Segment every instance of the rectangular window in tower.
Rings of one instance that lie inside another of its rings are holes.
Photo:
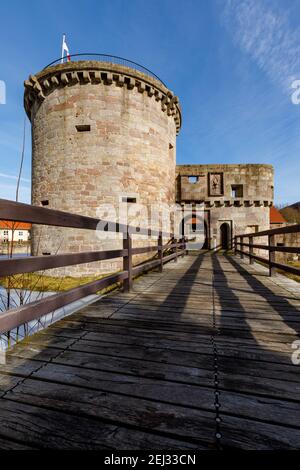
[[[241,184],[234,184],[236,185],[231,185],[231,197],[234,198],[242,198],[243,196],[243,185]]]
[[[79,132],[89,132],[91,130],[91,126],[89,125],[77,125],[75,126],[78,133]]]
[[[134,197],[122,197],[122,202],[129,203],[136,203],[136,198]]]
[[[49,200],[42,200],[41,203],[42,206],[48,206],[49,204]]]

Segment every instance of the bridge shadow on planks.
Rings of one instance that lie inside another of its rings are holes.
[[[230,256],[226,256],[226,258],[233,267],[245,280],[252,291],[259,292],[259,294],[272,309],[278,313],[284,323],[296,332],[297,336],[300,336],[300,324],[299,309],[289,302],[282,294],[280,295],[273,290],[267,287],[267,285],[259,280],[259,276],[254,276],[245,269],[242,264],[239,263]],[[286,295],[288,295],[287,291]]]
[[[275,304],[265,301],[265,286],[249,285],[249,280],[239,263],[224,255],[201,254],[197,256],[188,256],[175,263],[166,264],[164,273],[152,272],[135,283],[132,293],[114,293],[21,343],[9,354],[7,366],[3,366],[0,376],[0,418],[0,448],[143,449],[216,449],[216,411],[214,375],[215,359],[219,370],[221,444],[222,448],[256,449],[300,448],[299,419],[299,378],[298,369],[290,363],[289,343],[296,337],[276,310],[279,294],[274,291]],[[217,344],[217,359],[212,348],[212,336]]]

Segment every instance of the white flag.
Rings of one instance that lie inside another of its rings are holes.
[[[63,34],[62,48],[61,63],[65,62],[64,61],[64,55],[66,51],[66,55],[67,61],[69,61],[71,60],[70,56],[69,49],[66,42],[66,36],[67,35]]]

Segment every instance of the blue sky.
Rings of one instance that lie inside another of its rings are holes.
[[[275,166],[275,198],[277,203],[292,203],[300,200],[299,188],[300,160],[300,107],[291,103],[291,84],[294,78],[300,79],[300,0],[151,0],[114,0],[56,1],[32,0],[28,2],[12,0],[0,6],[1,27],[0,32],[0,79],[7,83],[7,104],[0,106],[0,197],[14,200],[16,181],[21,151],[23,120],[23,82],[30,73],[35,73],[60,55],[62,33],[66,32],[71,53],[88,52],[106,53],[121,56],[136,61],[153,70],[179,96],[183,111],[183,126],[177,141],[177,163],[269,163]],[[27,142],[20,200],[30,202],[31,155],[30,124],[27,120]]]

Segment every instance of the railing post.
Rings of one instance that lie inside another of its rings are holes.
[[[128,255],[123,257],[123,270],[127,271],[128,273],[128,278],[124,280],[124,284],[123,284],[125,292],[129,292],[131,290],[132,286],[132,239],[130,234],[127,230],[127,233],[123,233],[123,249],[129,250],[128,251]]]
[[[238,237],[240,238],[240,255],[242,260],[244,257],[243,248],[242,244],[244,239],[243,238],[242,236]]]
[[[272,251],[270,248],[269,253],[269,275],[270,277],[274,275],[276,271],[276,269],[270,264],[273,262],[275,262],[275,251]],[[268,235],[268,241],[269,249],[271,246],[275,246],[275,235]]]
[[[177,239],[173,238],[173,242],[176,244],[175,249],[175,256],[176,254],[174,261],[176,264],[178,260],[178,252]]]
[[[254,254],[253,243],[253,236],[249,236],[249,263],[252,264],[254,263],[254,259],[252,255]]]
[[[183,258],[186,254],[185,249],[185,237],[183,237],[180,239],[181,245],[182,256]]]
[[[159,272],[162,272],[163,270],[163,241],[162,234],[160,231],[158,239],[158,257],[160,262],[159,267]]]
[[[234,254],[236,257],[237,251],[237,236],[234,236],[233,242],[234,244]]]

